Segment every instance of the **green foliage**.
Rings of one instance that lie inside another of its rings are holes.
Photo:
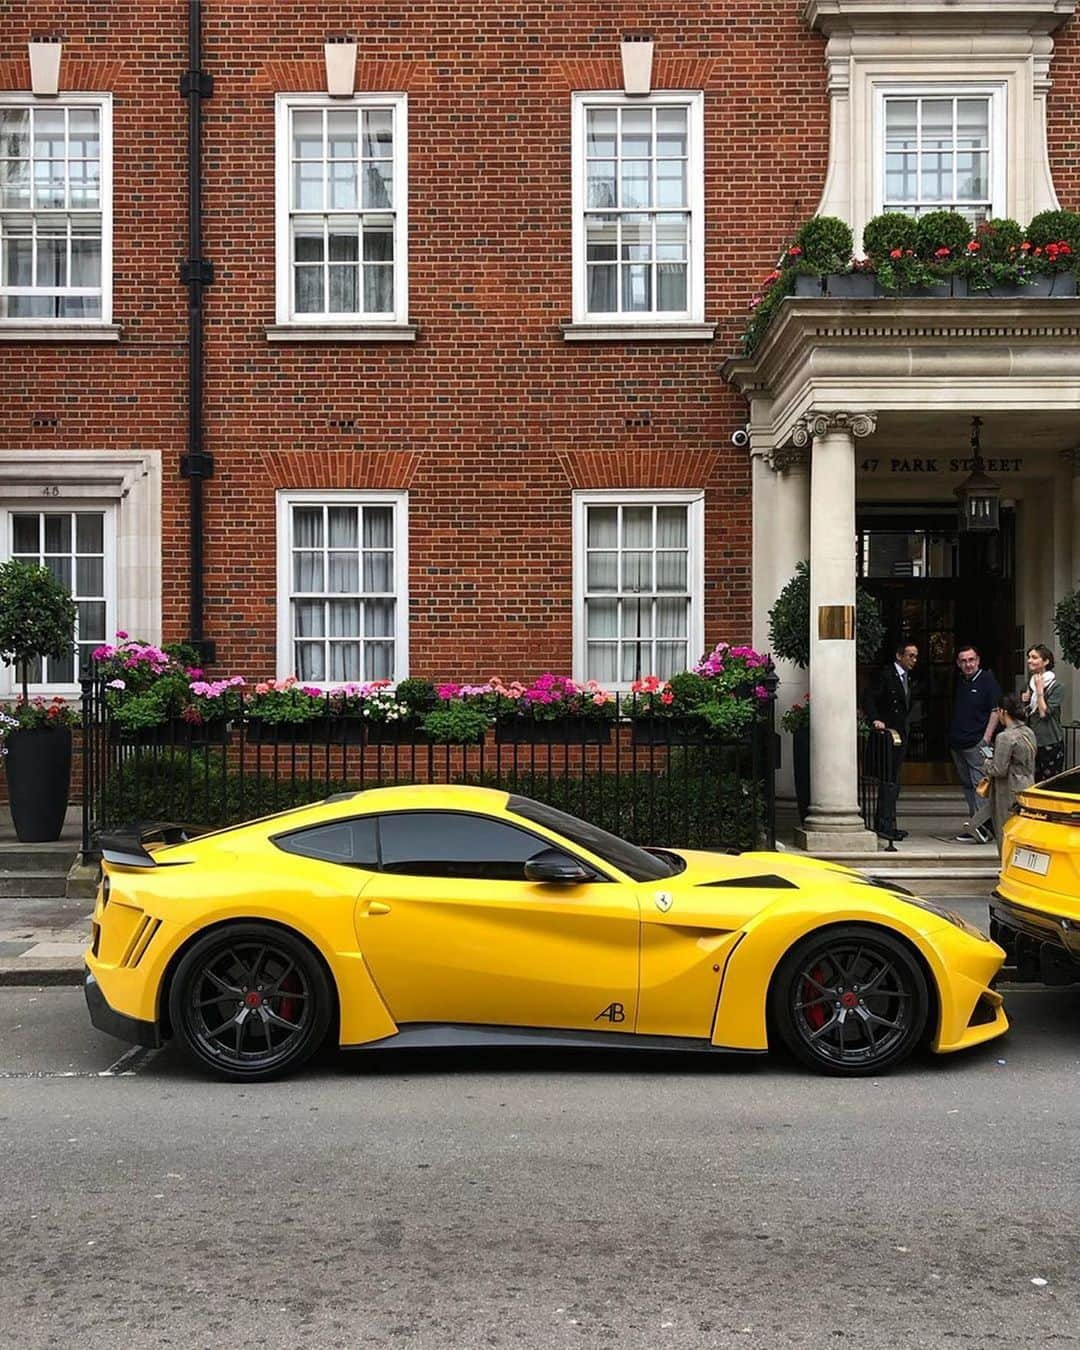
[[[329,704],[326,696],[318,690],[309,691],[290,680],[266,685],[256,685],[255,692],[249,695],[247,710],[249,720],[262,722],[271,725],[298,725],[317,720],[327,715]]]
[[[434,742],[442,744],[469,744],[482,740],[490,722],[489,714],[482,708],[457,699],[444,701],[443,705],[427,713],[421,724],[423,730]]]
[[[797,272],[795,268],[787,268],[777,274],[753,309],[742,337],[744,349],[747,354],[752,354],[760,343],[782,301],[794,292]]]
[[[713,700],[698,706],[695,710],[695,714],[704,720],[711,734],[723,739],[736,740],[748,732],[753,725],[756,717],[755,704],[750,699],[727,698]]]
[[[839,218],[828,216],[815,216],[802,225],[796,235],[795,244],[801,251],[801,260],[803,264],[816,272],[824,274],[843,272],[849,269],[853,248],[853,239],[850,227]]]
[[[774,654],[802,668],[809,666],[810,640],[810,563],[804,560],[797,564],[795,574],[784,587],[769,614],[770,640]],[[858,659],[866,664],[877,660],[885,636],[885,629],[878,602],[860,586],[856,593],[856,639]]]
[[[427,680],[418,678],[406,678],[397,683],[396,696],[398,702],[406,706],[414,714],[423,715],[435,707],[437,698],[434,684]]]
[[[7,729],[33,730],[42,728],[73,727],[81,724],[81,714],[77,706],[69,705],[63,697],[57,696],[48,701],[41,695],[29,699],[19,698],[13,704],[4,705],[0,711],[15,724]],[[5,729],[0,735],[8,733]]]
[[[971,226],[965,217],[958,212],[941,210],[929,212],[917,218],[917,237],[916,252],[924,261],[946,263],[962,258],[972,237]]]
[[[979,257],[983,260],[996,263],[1007,263],[1013,261],[1025,238],[1024,231],[1018,222],[1009,218],[994,218],[980,223],[975,229],[975,242],[979,244]]]
[[[1073,591],[1060,600],[1055,608],[1054,628],[1062,658],[1069,664],[1075,667],[1080,667],[1080,589]]]
[[[702,704],[710,701],[713,692],[710,680],[705,677],[692,672],[685,672],[672,676],[668,683],[675,700],[669,707],[670,715],[683,715],[694,710]]]
[[[198,652],[190,643],[179,642],[162,643],[162,650],[179,665],[185,668],[201,668],[202,662]]]
[[[1049,210],[1038,214],[1031,220],[1025,237],[1033,247],[1045,250],[1048,245],[1057,244],[1063,241],[1068,244],[1074,262],[1080,259],[1080,212],[1065,210]]]
[[[76,607],[68,592],[46,568],[11,560],[0,567],[0,659],[16,667],[22,682],[24,700],[27,696],[28,666],[36,659],[43,657],[61,660],[71,655],[74,645]]]
[[[809,694],[803,701],[794,703],[781,717],[781,727],[785,732],[792,733],[809,727],[810,721],[810,711]]]
[[[898,212],[887,212],[868,220],[863,232],[863,248],[865,255],[875,261],[889,257],[896,250],[914,252],[918,242],[918,227],[914,217]]]

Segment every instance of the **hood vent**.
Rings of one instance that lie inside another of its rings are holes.
[[[756,875],[731,878],[701,884],[701,888],[712,887],[776,889],[798,889],[797,884],[783,877],[773,874]]]

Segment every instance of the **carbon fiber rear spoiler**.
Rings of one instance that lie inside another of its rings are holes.
[[[166,846],[186,842],[207,832],[206,828],[169,822],[137,823],[117,831],[99,835],[97,842],[104,861],[120,866],[145,868],[166,865],[182,865],[178,863],[158,863],[153,854],[144,847],[146,842],[158,841]]]

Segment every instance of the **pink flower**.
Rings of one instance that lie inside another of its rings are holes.
[[[661,703],[665,705],[669,705],[674,702],[674,695],[670,689],[666,689],[660,696]]]
[[[186,670],[187,677],[194,679],[200,679],[204,677],[204,670],[196,667],[191,667]]]
[[[265,682],[260,682],[255,685],[255,693],[258,695],[265,695],[270,693],[271,687],[269,683]]]
[[[753,691],[755,697],[760,701],[766,701],[769,697],[768,690],[762,685],[756,685]]]
[[[121,679],[115,679],[107,683],[106,688],[121,690],[126,690],[126,682]]]
[[[121,630],[117,630],[115,636],[120,640],[126,640],[129,636],[128,632]]]

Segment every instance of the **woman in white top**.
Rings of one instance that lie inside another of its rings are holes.
[[[1040,644],[1027,649],[1027,663],[1030,676],[1028,688],[1021,695],[1027,711],[1028,724],[1035,735],[1037,748],[1035,772],[1035,782],[1041,782],[1064,770],[1065,748],[1061,717],[1063,687],[1054,674],[1054,657],[1052,651],[1044,645]]]

